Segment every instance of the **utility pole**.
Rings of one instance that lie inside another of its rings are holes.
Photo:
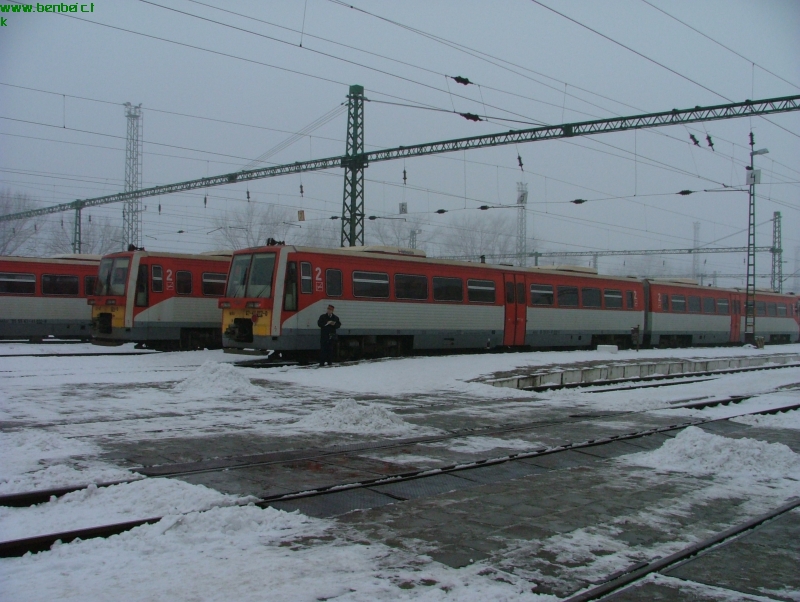
[[[81,211],[82,207],[80,204],[76,204],[75,208],[74,227],[73,231],[72,250],[73,254],[80,254],[81,252],[82,241],[81,222]]]
[[[774,212],[773,217],[773,241],[772,264],[772,270],[771,287],[773,291],[782,292],[783,284],[783,272],[781,224],[781,212]]]
[[[693,246],[694,254],[693,252],[692,271],[692,278],[697,280],[699,272],[699,254],[695,251],[699,250],[700,222],[693,222],[693,230],[694,234],[693,239]]]
[[[130,102],[123,104],[126,108],[127,128],[125,176],[125,192],[140,190],[142,186],[142,147],[143,143],[142,132],[142,120],[141,103],[135,107]],[[126,200],[123,212],[123,244],[126,249],[131,245],[141,248],[141,197],[137,196]],[[77,214],[80,209],[75,209]]]
[[[794,270],[794,284],[793,289],[796,294],[800,294],[800,246],[795,247]]]
[[[749,186],[748,233],[747,268],[744,342],[748,344],[755,344],[755,323],[756,319],[755,304],[755,287],[756,283],[755,262],[755,231],[756,227],[755,216],[755,185],[760,182],[760,170],[754,170],[754,156],[769,153],[768,148],[754,150],[754,136],[751,130],[749,137],[751,150],[750,154],[751,162],[747,174],[747,182]]]
[[[341,159],[341,165],[345,170],[341,232],[341,247],[364,245],[364,169],[369,165],[364,154],[364,87],[359,85],[350,85],[348,99],[348,124],[345,156]]]
[[[517,238],[516,245],[517,265],[525,268],[527,260],[527,224],[526,207],[528,192],[526,183],[518,182],[517,187],[518,194],[517,199],[518,212],[517,223]]]

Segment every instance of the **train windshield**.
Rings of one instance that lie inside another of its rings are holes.
[[[104,258],[100,264],[98,278],[95,285],[94,295],[114,295],[121,296],[125,294],[125,289],[130,261],[130,257]]]
[[[275,263],[275,253],[259,253],[254,255],[248,254],[236,255],[231,263],[230,274],[226,295],[229,298],[256,297],[267,298],[271,297],[272,291],[272,282]]]

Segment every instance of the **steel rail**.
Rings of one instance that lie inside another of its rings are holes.
[[[615,435],[607,437],[513,454],[501,457],[486,459],[439,468],[415,471],[392,476],[335,485],[314,489],[275,495],[263,498],[254,504],[263,508],[278,502],[314,497],[356,489],[433,477],[481,467],[504,464],[509,462],[568,451],[596,447],[615,442],[644,437],[655,434],[729,419],[735,417],[749,415],[774,414],[800,409],[800,403],[791,405],[751,412],[745,412],[736,416],[689,421],[683,423],[643,430],[623,435]],[[59,541],[64,543],[78,539],[88,539],[115,535],[145,524],[153,524],[158,522],[164,517],[151,517],[145,519],[43,535],[0,542],[0,558],[21,556],[27,553],[45,551]],[[743,401],[746,396],[732,400],[718,400],[717,404]],[[705,406],[714,405],[714,402],[703,402]],[[672,407],[697,407],[692,405]]]
[[[767,522],[800,506],[800,498],[796,498],[771,511],[739,525],[730,528],[718,534],[700,542],[691,545],[673,554],[646,564],[634,566],[631,570],[587,591],[575,595],[564,600],[563,602],[589,602],[600,598],[635,582],[652,573],[657,572],[702,553],[730,539],[754,529]]]
[[[685,109],[674,109],[670,111],[531,128],[408,146],[403,146],[351,155],[345,155],[235,172],[165,185],[157,186],[60,204],[49,207],[0,216],[0,222],[33,217],[71,210],[78,211],[90,207],[162,195],[292,174],[336,168],[367,167],[370,163],[466,150],[631,130],[787,112],[800,110],[800,95],[791,96]]]

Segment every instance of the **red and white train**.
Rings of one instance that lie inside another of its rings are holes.
[[[231,253],[223,251],[197,255],[153,252],[136,250],[109,254],[100,261],[96,287],[87,304],[91,305],[92,343],[104,345],[116,345],[133,341],[142,347],[164,350],[215,348],[221,347],[221,314],[217,301],[224,293]]]
[[[301,357],[320,348],[317,320],[330,302],[343,323],[339,335],[339,357],[406,354],[415,351],[487,349],[500,347],[533,348],[587,347],[599,344],[674,346],[741,343],[744,330],[744,291],[705,287],[683,281],[664,281],[622,277],[601,276],[586,268],[528,268],[428,259],[418,250],[378,248],[322,249],[288,246],[270,246],[237,251],[233,255],[224,299],[220,299],[224,348],[272,350]],[[797,341],[800,336],[797,296],[758,292],[756,334],[773,343]]]
[[[91,336],[91,312],[85,300],[94,288],[100,257],[95,255],[65,255],[48,258],[16,257],[0,257],[0,339],[24,339],[39,341],[47,337],[89,340]]]

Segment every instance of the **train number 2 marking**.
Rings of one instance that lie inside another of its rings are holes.
[[[323,284],[321,272],[321,268],[316,266],[315,271],[315,288],[316,292],[323,292]]]
[[[166,289],[169,290],[174,290],[173,270],[167,268],[166,273]]]

